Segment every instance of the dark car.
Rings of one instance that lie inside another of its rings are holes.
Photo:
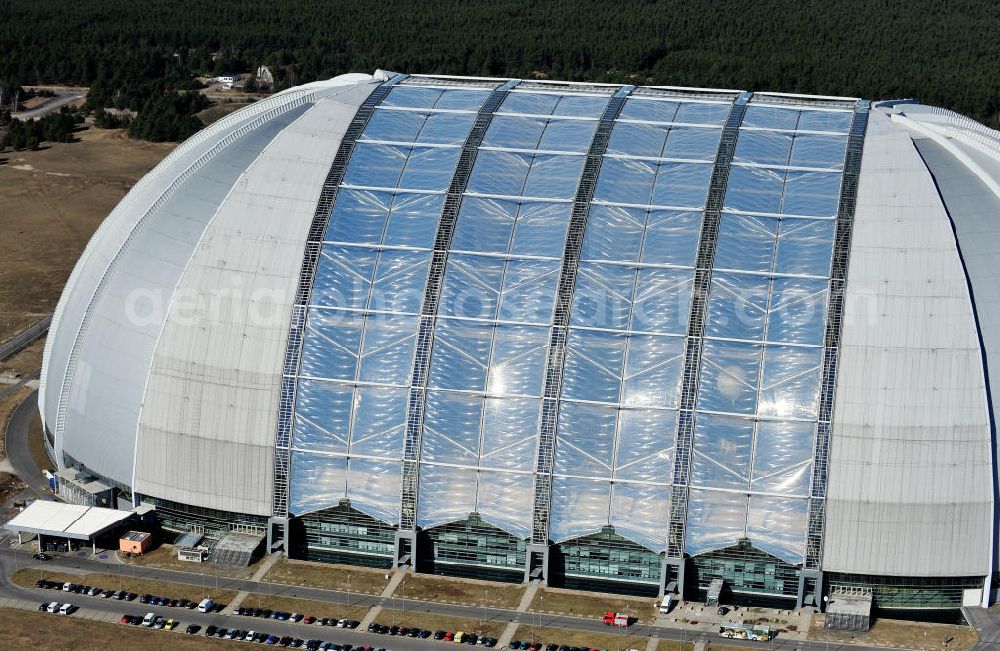
[[[48,602],[44,602],[46,603],[41,603],[38,609],[39,612],[47,612],[48,606]]]
[[[279,645],[284,647],[288,647],[292,641],[292,637],[290,636],[285,636],[280,639],[278,643]]]
[[[414,638],[418,636],[420,631],[420,630],[416,628],[412,628],[407,630],[407,637]]]
[[[348,620],[345,625],[345,628],[351,629],[355,629],[359,626],[360,622],[361,621],[355,620]]]
[[[488,648],[494,648],[498,640],[495,638],[486,637],[481,639],[482,645]]]
[[[195,634],[200,630],[200,626],[196,624],[191,624],[186,627],[185,632],[188,634]]]
[[[135,600],[138,596],[136,593],[130,592],[126,594],[125,599],[125,600],[130,601],[131,601]]]
[[[513,640],[509,643],[508,648],[512,650],[520,649],[521,641],[519,640]]]
[[[471,645],[475,645],[478,641],[478,636],[475,634],[468,634],[463,640],[463,644]]]
[[[290,647],[294,648],[298,648],[302,646],[303,644],[303,640],[296,638],[294,638],[290,644]]]
[[[422,639],[426,639],[430,637],[431,636],[431,632],[430,631],[425,629],[421,629],[418,633],[418,637]]]
[[[545,646],[546,651],[558,651],[558,645],[551,643]]]
[[[728,612],[728,608],[724,606],[719,606],[717,610],[718,615],[723,616],[727,614]]]
[[[217,629],[218,628],[214,625],[209,625],[205,630],[205,635],[211,637],[216,633]]]
[[[32,558],[35,560],[48,561],[52,559],[51,556],[42,552],[39,552],[34,554]]]

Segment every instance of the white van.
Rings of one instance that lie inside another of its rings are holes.
[[[143,617],[142,625],[146,627],[152,627],[153,624],[157,616],[154,612],[149,612]]]
[[[47,607],[47,613],[55,613],[59,611],[60,605],[58,602],[50,602]]]
[[[659,612],[662,614],[668,614],[672,608],[674,604],[674,595],[671,593],[664,596],[659,606]]]
[[[205,598],[199,603],[198,608],[199,612],[207,613],[212,611],[216,605],[214,601],[208,598]]]
[[[58,612],[63,615],[68,615],[75,611],[75,607],[72,603],[63,603]]]

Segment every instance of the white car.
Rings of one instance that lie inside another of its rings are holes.
[[[59,611],[60,605],[58,602],[52,602],[48,604],[47,608],[47,612],[50,613],[55,613]]]
[[[62,589],[63,591],[70,592],[74,591],[77,587],[76,584],[70,583],[69,584],[68,582],[63,584]]]
[[[77,609],[75,605],[70,603],[63,603],[58,612],[63,615],[69,615],[73,613]]]
[[[256,635],[256,631],[251,630],[246,633],[246,634],[243,639],[246,641],[254,641]]]

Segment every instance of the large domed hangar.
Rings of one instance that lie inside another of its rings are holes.
[[[721,90],[419,76],[377,71],[292,88],[226,117],[182,144],[130,191],[93,236],[65,288],[48,337],[39,405],[54,458],[115,486],[124,502],[155,505],[166,528],[221,536],[233,528],[256,531],[295,558],[383,567],[409,561],[420,571],[520,582],[539,575],[552,585],[647,594],[678,591],[693,599],[721,577],[736,601],[816,604],[836,586],[871,588],[877,607],[928,608],[987,602],[995,564],[995,422],[988,378],[1000,376],[1000,289],[990,257],[1000,241],[1000,139],[996,132],[948,111],[913,103]]]

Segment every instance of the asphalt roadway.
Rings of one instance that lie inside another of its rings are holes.
[[[56,96],[37,108],[29,110],[13,113],[12,117],[22,120],[41,117],[75,101],[86,97],[86,92],[76,91],[55,91]]]
[[[51,497],[48,483],[29,452],[28,439],[29,426],[36,412],[38,395],[37,389],[29,395],[19,404],[10,417],[4,435],[4,441],[8,459],[16,474],[27,484],[29,489],[36,497],[41,498]]]
[[[37,568],[41,577],[46,571],[77,570],[110,573],[121,573],[125,576],[172,583],[203,585],[209,580],[221,590],[245,591],[253,595],[297,598],[367,607],[379,605],[385,609],[377,621],[389,625],[393,616],[391,609],[409,614],[405,621],[420,626],[419,612],[477,620],[485,618],[500,625],[513,621],[525,625],[607,633],[607,627],[599,620],[540,613],[521,613],[511,610],[426,602],[397,598],[387,598],[315,588],[264,583],[148,567],[128,566],[86,559],[57,557],[47,562],[34,561],[28,553],[2,548],[0,552],[0,595],[35,602],[69,600],[86,610],[120,615],[125,613],[139,615],[151,612],[178,619],[184,627],[189,623],[251,629],[306,639],[312,637],[357,645],[386,646],[405,651],[418,651],[450,644],[436,641],[382,636],[358,629],[354,631],[235,616],[227,612],[204,614],[184,609],[151,607],[135,602],[109,601],[99,597],[58,595],[52,590],[22,588],[13,584],[8,578],[17,568]],[[696,632],[640,623],[627,629],[630,636],[654,636],[662,640],[716,642],[753,649],[816,651],[876,651],[880,647],[776,639],[767,644],[724,639],[715,634]]]

